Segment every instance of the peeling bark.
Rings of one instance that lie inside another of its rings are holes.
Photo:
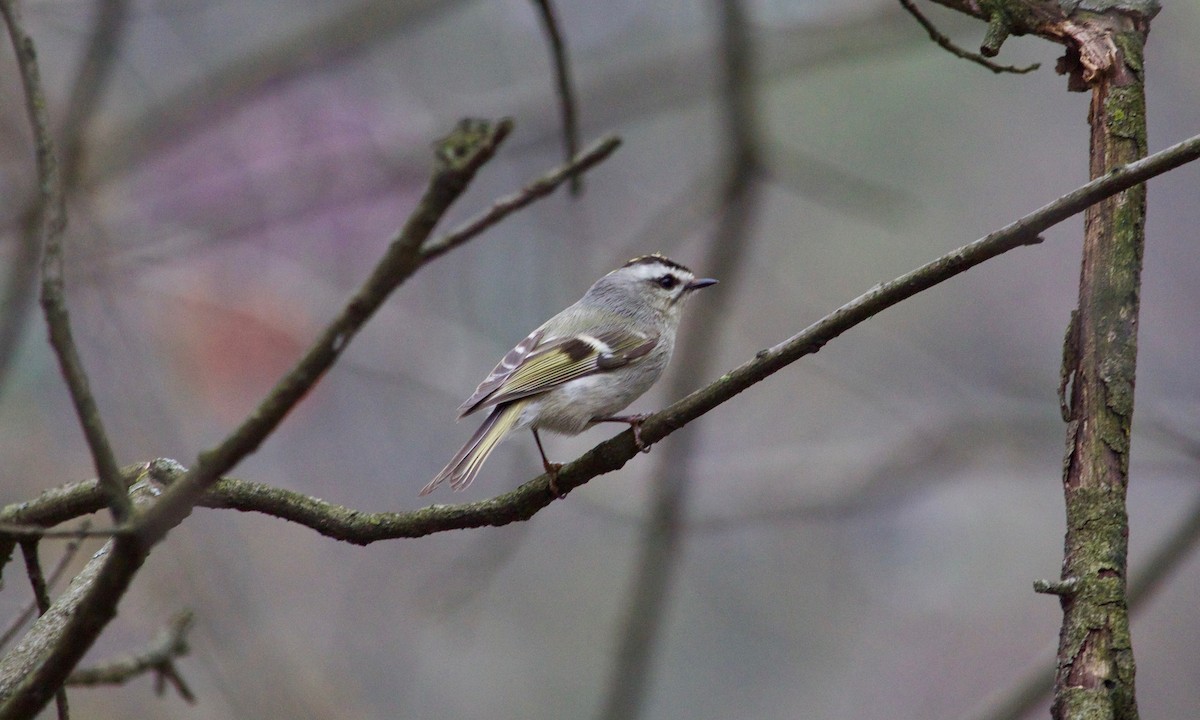
[[[1128,526],[1125,501],[1133,411],[1140,284],[1144,238],[1145,185],[1134,187],[1090,208],[1085,214],[1085,238],[1073,340],[1063,354],[1074,375],[1067,415],[1069,428],[1063,480],[1067,518],[1062,579],[1072,582],[1073,592],[1060,597],[1064,611],[1053,714],[1059,720],[1098,717],[1132,720],[1138,717],[1134,687],[1135,670],[1126,597]],[[1146,27],[1127,15],[1116,14],[1080,18],[1062,25],[1073,40],[1067,56],[1072,88],[1084,84],[1093,91],[1088,121],[1091,126],[1090,174],[1094,179],[1145,155],[1146,145],[1142,50]]]

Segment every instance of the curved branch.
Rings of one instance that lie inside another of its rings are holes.
[[[368,279],[297,364],[233,433],[215,448],[200,455],[196,464],[186,471],[141,514],[113,538],[101,564],[72,601],[72,615],[62,625],[55,642],[32,663],[32,670],[11,677],[0,672],[0,718],[26,717],[37,712],[48,699],[48,690],[58,687],[115,613],[117,604],[154,545],[187,516],[218,477],[255,449],[333,364],[357,332],[397,287],[430,258],[422,249],[437,222],[508,135],[513,124],[507,119],[494,123],[468,119],[436,146],[438,161],[426,191]],[[504,206],[484,214],[492,222],[552,190],[554,186],[615,150],[615,139],[600,143],[597,157],[580,158],[551,174],[551,182],[534,182],[531,197],[506,198]],[[62,517],[61,507],[30,508],[28,504],[11,506],[0,511],[0,520],[48,524],[52,517]],[[77,508],[88,503],[87,483],[42,494]],[[162,469],[162,462],[120,470],[117,481],[123,482]],[[458,243],[483,230],[489,223],[480,223],[463,231]],[[0,537],[0,558],[8,542]],[[457,243],[450,242],[440,251],[445,252]]]
[[[449,206],[460,196],[479,169],[490,160],[513,127],[510,118],[494,122],[468,119],[461,121],[455,131],[436,145],[437,164],[423,196],[368,278],[292,369],[280,379],[254,411],[216,447],[201,453],[196,464],[139,522],[139,533],[144,544],[154,544],[172,527],[182,521],[207,487],[260,445],[336,361],[359,331],[390,294],[422,265],[421,248]]]
[[[116,613],[117,605],[155,544],[188,515],[204,490],[222,474],[256,448],[333,364],[358,331],[396,288],[421,266],[420,249],[438,221],[509,134],[513,123],[506,119],[495,123],[465,120],[436,146],[437,163],[427,188],[405,224],[365,282],[307,352],[245,420],[215,448],[200,454],[197,462],[176,485],[156,498],[152,505],[129,524],[127,532],[115,536],[92,581],[73,599],[73,610],[43,653],[31,659],[31,669],[14,678],[0,676],[0,718],[24,718],[37,714]],[[114,465],[112,482],[121,483],[119,471]],[[0,8],[8,9],[7,0],[0,0]]]
[[[176,668],[174,661],[190,652],[186,636],[192,624],[194,614],[189,610],[184,610],[174,616],[166,626],[160,630],[146,646],[137,652],[96,666],[77,670],[68,677],[66,684],[78,686],[121,685],[147,672],[156,673],[156,694],[162,695],[167,684],[171,685],[185,701],[192,704],[196,702],[195,696]]]
[[[1018,246],[1040,243],[1039,233],[1101,200],[1200,157],[1199,135],[1096,179],[1002,229],[947,254],[907,274],[876,287],[774,347],[762,350],[751,360],[645,420],[640,431],[644,444],[654,443],[805,355],[811,354],[847,330],[903,300]],[[503,525],[527,519],[554,501],[544,473],[506,494],[478,502],[453,505],[434,505],[415,511],[395,513],[364,512],[261,483],[222,477],[199,500],[200,506],[258,512],[301,524],[333,539],[363,545],[387,539],[419,537],[449,530]],[[49,525],[100,509],[104,504],[95,479],[49,491],[34,500],[0,508],[0,521]],[[565,493],[604,473],[616,471],[639,452],[630,430],[604,441],[558,472],[558,488]],[[179,481],[187,471],[174,461],[161,460],[123,470],[129,480],[141,469],[149,469],[152,477],[166,484]]]
[[[980,54],[970,52],[958,46],[947,36],[943,33],[922,13],[912,0],[898,0],[903,8],[911,14],[926,31],[931,39],[939,46],[957,57],[974,62],[998,74],[1003,73],[1025,74],[1040,69],[1040,63],[1036,63],[1023,67],[996,64]],[[995,51],[991,51],[992,45],[985,43],[984,47],[989,49],[983,53],[996,56],[1000,42],[995,42]]]

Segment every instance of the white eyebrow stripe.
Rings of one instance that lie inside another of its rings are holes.
[[[672,275],[682,282],[689,282],[692,278],[692,274],[661,263],[655,262],[633,265],[629,268],[637,278],[646,280],[655,279],[666,274]]]

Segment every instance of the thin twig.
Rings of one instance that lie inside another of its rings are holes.
[[[644,421],[641,432],[643,442],[651,445],[803,356],[817,352],[824,344],[885,309],[1016,247],[1037,243],[1039,233],[1104,198],[1200,157],[1199,136],[1104,175],[1012,224],[860,296],[784,342],[758,352],[753,359]],[[543,474],[509,493],[485,501],[459,505],[436,505],[407,513],[361,513],[267,486],[223,481],[209,488],[203,499],[206,505],[257,511],[295,521],[336,539],[361,545],[389,538],[422,536],[453,529],[502,525],[527,519],[552,502],[548,476]],[[46,689],[58,686],[94,639],[148,552],[131,539],[119,536],[111,542],[112,548],[51,650],[9,696],[8,702],[0,710],[0,718],[26,717],[38,711],[48,699]],[[560,490],[571,491],[596,476],[619,469],[639,452],[631,430],[601,443],[559,471],[557,481]],[[26,513],[53,512],[47,508],[32,510],[25,505],[0,509],[0,518]],[[96,484],[73,487],[75,493],[96,492]],[[79,628],[82,617],[100,627]],[[195,472],[178,470],[181,482]]]
[[[556,89],[559,100],[563,127],[563,141],[566,161],[576,157],[579,145],[579,132],[577,120],[577,104],[573,86],[567,50],[552,0],[532,0],[539,11],[539,16],[550,47],[556,79]],[[573,197],[582,193],[582,179],[578,174],[571,178],[569,189]]]
[[[25,563],[26,572],[32,589],[38,613],[43,614],[50,608],[50,601],[46,581],[38,559],[38,541],[34,539],[23,539],[20,544]]]
[[[147,672],[156,673],[155,691],[157,695],[162,695],[168,682],[187,703],[195,703],[195,696],[176,668],[175,660],[189,653],[186,636],[193,622],[193,613],[187,609],[173,617],[166,627],[162,628],[148,644],[138,652],[91,667],[77,670],[68,677],[66,684],[80,686],[121,685]]]
[[[184,518],[206,488],[248,454],[253,452],[334,363],[366,322],[391,294],[423,264],[421,248],[440,219],[511,132],[512,120],[503,119],[494,123],[482,120],[463,120],[453,133],[439,141],[435,148],[437,164],[425,192],[403,227],[396,235],[370,275],[335,319],[331,322],[290,371],[280,379],[256,409],[216,447],[201,454],[184,479],[174,486],[146,515],[138,528],[144,542],[153,543]]]
[[[1128,601],[1132,613],[1141,610],[1147,600],[1161,585],[1164,580],[1192,555],[1200,541],[1200,500],[1196,500],[1185,518],[1148,557],[1129,582]],[[1028,670],[1005,690],[992,694],[967,716],[973,720],[1020,720],[1051,697],[1054,687],[1056,641],[1039,654],[1044,660],[1030,661]]]
[[[49,610],[51,603],[49,596],[47,583],[38,558],[38,541],[34,539],[24,539],[20,543],[27,573],[34,596],[34,601],[39,615],[43,615]],[[68,702],[65,689],[60,687],[55,694],[56,708],[59,720],[69,720]]]
[[[1003,73],[1025,74],[1039,69],[1041,63],[1034,63],[1025,67],[1002,65],[992,62],[980,54],[968,51],[958,46],[937,28],[916,6],[913,0],[899,0],[900,4],[910,13],[927,32],[932,40],[945,50],[956,56],[978,64],[998,74]]]
[[[82,618],[79,613],[86,607],[86,600],[107,587],[102,571],[116,559],[126,560],[127,555],[115,553],[118,540],[114,538],[105,543],[97,552],[93,553],[81,569],[74,573],[70,583],[54,600],[47,612],[38,617],[21,639],[0,658],[0,717],[24,720],[33,716],[48,702],[49,698],[63,682],[57,679],[51,684],[41,684],[36,687],[37,701],[36,707],[21,701],[18,692],[37,675],[39,669],[64,652],[69,652],[75,647],[64,631],[74,622],[91,622],[99,631],[115,616],[115,607],[106,615],[92,614]],[[151,506],[163,490],[144,478],[130,487],[129,495],[136,511]],[[89,484],[94,501],[93,512],[106,506],[97,480]],[[130,542],[127,536],[122,542]]]
[[[33,39],[24,31],[11,0],[0,0],[0,12],[6,21],[22,79],[28,117],[35,140],[35,155],[39,182],[38,225],[43,248],[41,301],[49,331],[50,339],[91,452],[98,476],[108,495],[108,504],[114,520],[119,524],[129,516],[131,505],[120,482],[119,469],[73,338],[65,300],[62,238],[66,225],[66,219],[62,183],[50,133],[46,99],[42,88]]]
[[[615,136],[606,136],[583,150],[581,154],[525,186],[518,191],[495,201],[486,211],[467,221],[445,235],[426,243],[421,249],[420,257],[422,264],[438,257],[468,241],[501,221],[512,213],[551,193],[567,179],[578,176],[604,160],[620,146],[621,140]]]
[[[48,700],[51,689],[59,687],[115,613],[117,605],[151,549],[176,525],[183,521],[203,494],[219,477],[257,447],[341,355],[355,335],[392,292],[425,262],[420,249],[449,206],[460,196],[479,169],[490,160],[513,126],[509,119],[494,122],[464,119],[453,133],[436,144],[437,165],[424,194],[370,276],[290,372],[281,379],[257,408],[220,444],[199,456],[197,462],[145,512],[133,524],[134,533],[114,536],[106,559],[58,636],[32,670],[24,674],[0,707],[0,718],[26,717],[38,712]]]
[[[647,418],[640,433],[645,444],[654,443],[803,356],[814,353],[832,339],[891,306],[1014,248],[1039,242],[1038,234],[1101,200],[1200,157],[1200,136],[1196,136],[1088,183],[999,230],[861,295],[782,343],[757,353],[755,357],[711,384]],[[553,501],[544,473],[506,494],[478,502],[453,505],[434,505],[412,512],[374,513],[348,508],[288,490],[234,478],[223,478],[209,489],[199,503],[205,507],[257,512],[300,524],[332,539],[360,545],[391,539],[419,537],[449,530],[503,525],[528,519]],[[67,519],[59,506],[68,503],[72,513],[85,514],[102,507],[102,497],[94,480],[47,492],[43,497],[0,509],[0,519],[25,518],[30,522],[43,518]],[[626,431],[601,443],[559,471],[558,484],[562,490],[572,490],[600,474],[615,471],[639,453],[631,432]],[[187,470],[170,460],[157,460],[138,467],[147,468],[154,479],[167,484],[181,480]]]
[[[33,616],[38,610],[38,601],[36,596],[22,611],[18,613],[5,631],[0,634],[0,648],[7,646],[19,631]],[[69,543],[65,548],[58,562],[46,580],[46,588],[53,588],[61,578],[80,547],[83,539],[77,535],[77,539]],[[88,524],[85,520],[78,532],[86,531]]]
[[[35,539],[77,539],[87,537],[102,537],[107,538],[121,534],[127,534],[131,531],[124,528],[109,528],[69,530],[56,530],[34,525],[23,525],[0,522],[0,537],[19,540]]]

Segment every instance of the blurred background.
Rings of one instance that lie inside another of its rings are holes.
[[[139,648],[182,607],[196,611],[191,653],[179,666],[200,702],[154,696],[148,676],[125,687],[70,692],[77,717],[210,718],[446,717],[990,718],[1027,674],[1050,676],[1061,611],[1053,598],[1032,593],[1033,579],[1059,577],[1064,527],[1060,478],[1065,431],[1055,398],[1064,328],[1075,301],[1083,221],[1078,217],[1047,232],[1045,244],[1016,250],[872,319],[525,523],[352,548],[266,516],[200,509],[155,552],[88,662]],[[998,62],[1043,65],[1030,75],[995,74],[941,51],[894,1],[727,2],[556,0],[570,57],[583,141],[616,132],[625,145],[585,179],[580,197],[560,191],[422,270],[395,294],[317,389],[235,474],[369,511],[418,509],[418,492],[475,428],[454,410],[507,349],[627,257],[659,250],[722,283],[694,299],[673,368],[631,411],[656,410],[869,289],[1032,211],[1087,180],[1087,100],[1052,71],[1061,48],[1034,38],[1009,39]],[[444,230],[563,161],[562,135],[552,62],[536,3],[423,0],[344,3],[30,0],[22,5],[41,60],[51,116],[63,137],[69,187],[68,290],[74,328],[121,463],[171,456],[186,465],[248,413],[364,277],[411,209],[428,176],[432,144],[464,116],[516,118],[514,135],[454,209]],[[1134,578],[1196,509],[1200,468],[1199,284],[1200,169],[1191,165],[1150,182],[1130,505]],[[29,134],[12,51],[0,53],[0,440],[0,505],[94,473],[47,342],[22,242],[21,219],[35,196]],[[1200,562],[1189,556],[1136,605],[1133,625],[1140,709],[1148,717],[1188,717],[1200,710]],[[1155,22],[1146,53],[1151,151],[1200,132],[1200,4],[1170,2]],[[433,502],[479,500],[512,488],[541,472],[534,444],[522,435],[502,447],[467,493],[439,489]],[[964,47],[978,47],[984,25],[926,4],[928,16]],[[5,627],[30,600],[19,566],[9,565],[0,610]],[[601,427],[576,438],[547,438],[551,458],[569,460],[620,428]],[[111,67],[82,79],[79,69],[93,43]],[[63,545],[43,545],[47,566]],[[1045,718],[1048,698],[1025,714]]]

